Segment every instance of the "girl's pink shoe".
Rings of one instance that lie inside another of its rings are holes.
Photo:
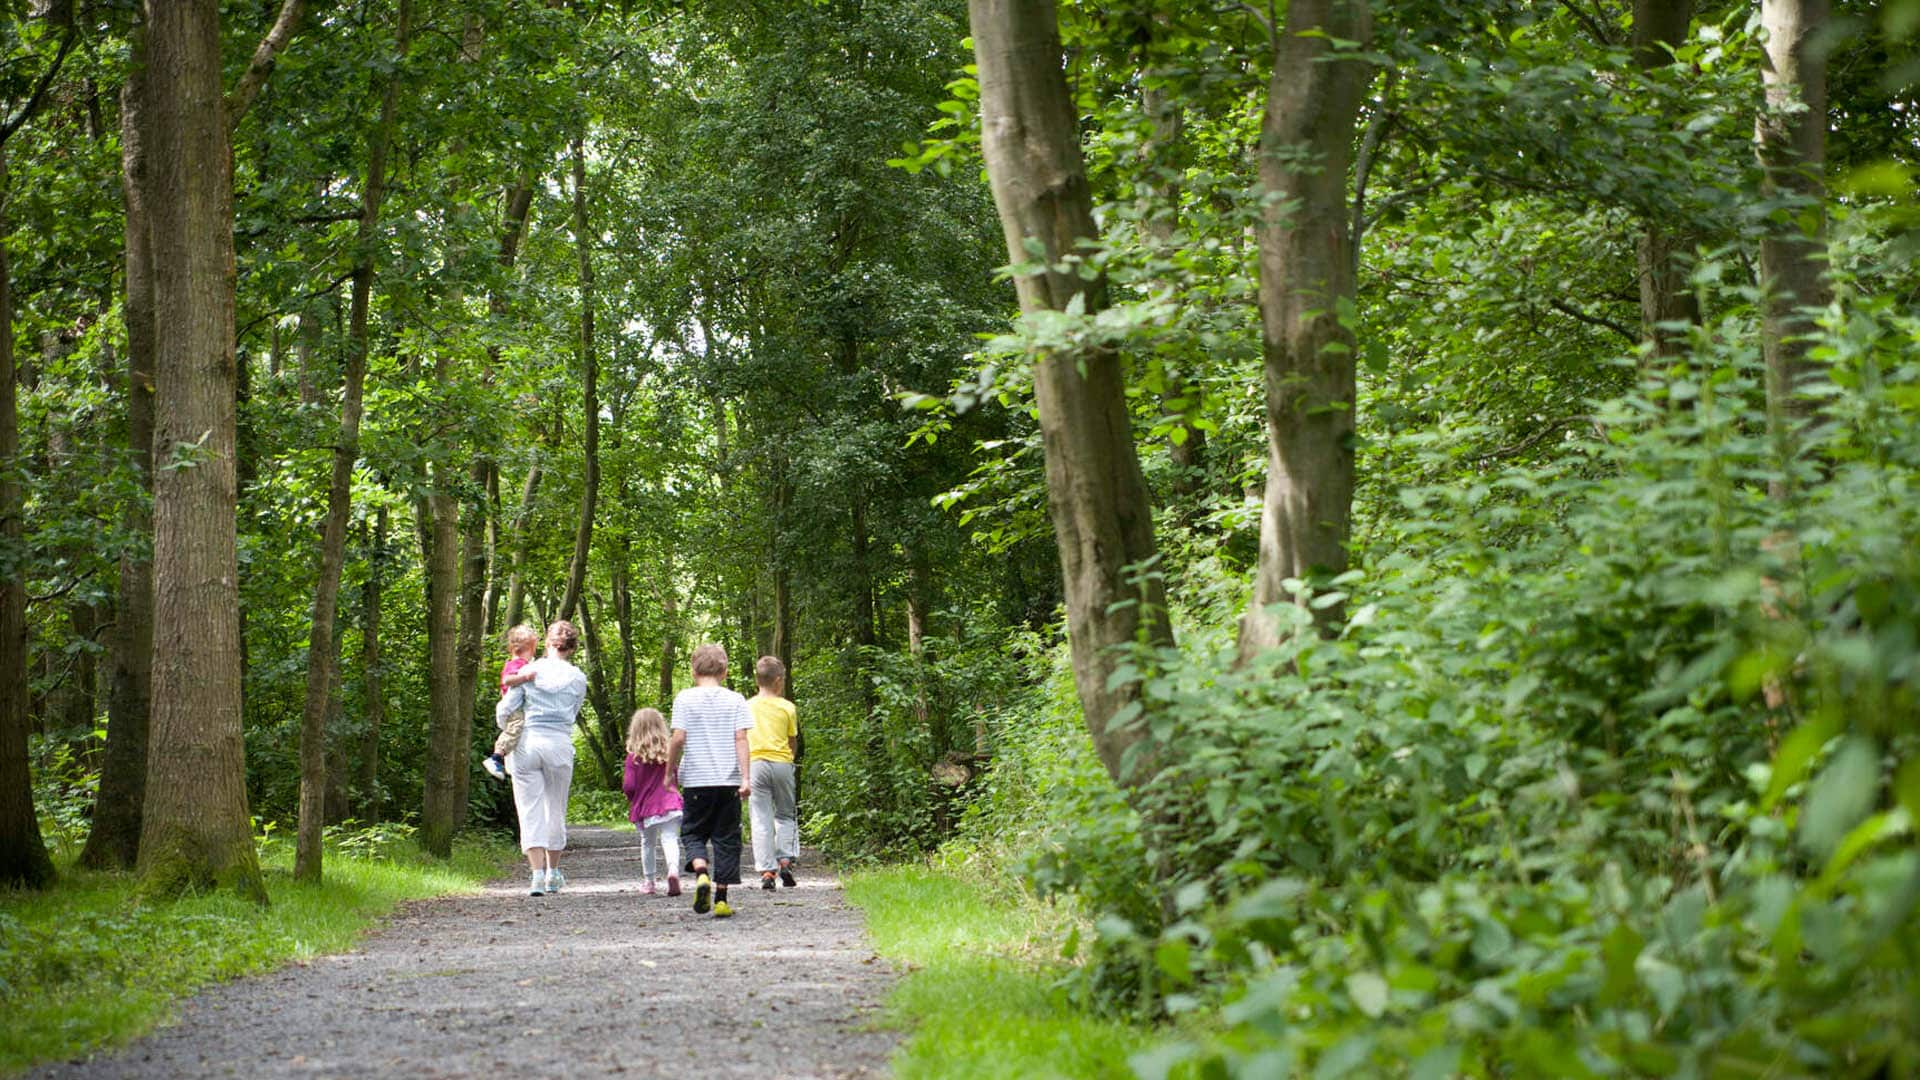
[[[666,895],[670,897],[675,897],[681,894],[680,880],[677,874],[669,874],[666,880]]]
[[[654,895],[656,892],[656,884],[650,879],[643,882],[640,888],[640,892],[644,895]]]

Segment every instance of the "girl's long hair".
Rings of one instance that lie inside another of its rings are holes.
[[[639,762],[660,764],[666,762],[670,735],[666,719],[659,710],[650,707],[640,709],[632,715],[626,741],[626,751]]]

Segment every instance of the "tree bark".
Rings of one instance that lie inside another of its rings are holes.
[[[1124,787],[1144,785],[1151,768],[1136,768],[1134,749],[1149,737],[1145,724],[1120,722],[1124,710],[1138,703],[1138,683],[1112,680],[1126,649],[1139,642],[1162,647],[1174,643],[1161,578],[1151,573],[1136,586],[1129,568],[1151,567],[1157,558],[1149,496],[1137,459],[1119,359],[1109,352],[1059,352],[1037,357],[1034,378],[1044,450],[1050,511],[1066,585],[1069,633],[1078,694],[1101,762]],[[1089,314],[1105,305],[1105,280],[1088,280],[1062,263],[1097,236],[1072,101],[1064,76],[1054,0],[969,0],[969,14],[979,74],[984,155],[1011,263],[1030,264],[1027,241],[1040,243],[1046,267],[1014,277],[1023,311],[1065,310],[1077,300]]]
[[[376,126],[369,136],[367,166],[357,234],[357,257],[353,269],[341,418],[332,455],[326,516],[323,521],[309,643],[308,664],[300,743],[301,778],[294,876],[298,881],[318,881],[321,877],[327,788],[327,715],[336,690],[335,670],[339,662],[335,627],[347,529],[351,511],[353,469],[357,461],[365,375],[367,367],[369,305],[376,269],[374,240],[386,186],[386,163],[394,128],[400,78],[398,61],[387,77]],[[395,56],[404,59],[410,46],[412,9],[411,0],[400,0],[395,31]]]
[[[1811,411],[1808,403],[1795,392],[1812,369],[1806,336],[1816,325],[1805,309],[1824,307],[1831,295],[1825,280],[1826,232],[1824,168],[1827,121],[1826,48],[1818,38],[1829,20],[1829,0],[1761,0],[1761,22],[1766,35],[1762,75],[1765,103],[1756,124],[1756,153],[1763,172],[1762,195],[1774,207],[1773,220],[1761,240],[1760,272],[1764,301],[1763,350],[1766,364],[1769,413],[1783,454],[1791,451],[1790,423]]]
[[[296,31],[302,14],[303,0],[285,0],[268,32],[256,46],[248,65],[226,100],[229,133],[236,128],[265,85],[281,52],[287,47]]]
[[[1358,59],[1335,59],[1331,39],[1366,42],[1370,20],[1364,0],[1293,0],[1279,39],[1262,128],[1259,169],[1262,210],[1259,294],[1263,328],[1268,458],[1254,595],[1240,626],[1239,652],[1242,663],[1279,642],[1280,623],[1269,607],[1292,599],[1286,580],[1303,579],[1321,585],[1346,569],[1354,477],[1355,381],[1353,330],[1355,282],[1347,199],[1348,166],[1370,68]],[[1336,605],[1315,612],[1324,625],[1340,617]]]
[[[166,896],[196,887],[230,888],[263,904],[267,899],[254,848],[247,799],[241,708],[241,657],[236,530],[234,294],[230,157],[222,98],[218,0],[146,0],[149,96],[146,106],[151,246],[155,273],[155,459],[154,524],[155,607],[151,745],[138,867],[144,892]]]
[[[579,263],[580,308],[578,345],[583,373],[583,407],[585,424],[583,493],[570,569],[559,615],[560,620],[571,620],[585,582],[600,475],[598,446],[599,431],[598,370],[594,328],[594,281],[586,195],[583,139],[574,138],[572,145],[574,231]]]
[[[1696,242],[1690,230],[1650,219],[1637,242],[1636,262],[1642,319],[1642,335],[1657,359],[1677,356],[1686,344],[1687,334],[1673,324],[1697,324],[1700,316],[1697,299],[1689,281],[1690,253]],[[1687,40],[1693,0],[1633,0],[1632,48],[1635,64],[1644,72],[1658,71],[1673,63],[1672,49]]]
[[[516,509],[511,530],[512,560],[505,615],[503,622],[509,628],[524,621],[525,609],[525,577],[530,541],[529,524],[541,477],[541,467],[537,462],[530,465],[523,487],[521,501]]]
[[[452,467],[440,461],[434,469],[434,490],[417,504],[425,541],[429,661],[429,743],[425,769],[420,838],[424,850],[439,857],[451,856],[453,835],[464,822],[472,707],[459,701],[456,662],[458,563],[458,503],[449,490]],[[448,362],[443,352],[440,361],[443,369]]]
[[[150,553],[130,546],[119,559],[118,610],[110,644],[107,738],[90,834],[80,857],[81,865],[96,869],[129,869],[136,865],[145,792],[153,647],[153,583]],[[122,509],[122,527],[127,535],[150,539],[153,451],[154,272],[150,251],[144,123],[146,65],[144,28],[136,27],[132,34],[129,72],[121,94],[121,141],[126,293],[123,310],[127,340],[125,381],[130,457],[139,490]]]
[[[1147,219],[1147,231],[1162,252],[1171,252],[1179,218],[1180,176],[1177,154],[1184,127],[1181,108],[1158,87],[1146,86],[1141,90],[1142,106],[1152,128],[1141,152],[1150,174],[1147,186],[1151,200],[1158,205]],[[1168,416],[1179,421],[1178,437],[1169,436],[1168,451],[1175,468],[1174,491],[1189,499],[1202,493],[1206,459],[1207,433],[1186,423],[1196,403],[1188,397],[1195,391],[1175,368],[1164,371],[1162,401]]]
[[[368,558],[368,573],[363,596],[362,656],[365,732],[360,764],[359,798],[360,814],[367,821],[379,821],[384,810],[379,781],[381,731],[385,724],[384,675],[381,642],[389,512],[385,505],[377,508]]]
[[[489,480],[494,463],[486,453],[476,453],[469,467],[469,496],[462,521],[460,562],[462,567],[458,660],[459,670],[459,698],[471,712],[482,708],[476,696],[488,615],[488,595],[491,573]],[[503,269],[512,267],[531,203],[532,186],[520,183],[508,192],[498,260]],[[505,316],[506,298],[496,290],[489,298],[489,312],[497,319]],[[488,347],[485,379],[490,383],[500,354],[497,346]],[[476,716],[490,715],[490,707],[483,713],[476,711]]]
[[[613,598],[621,645],[621,660],[618,687],[617,715],[623,718],[630,716],[637,706],[637,659],[634,647],[635,630],[629,578],[630,544],[623,538],[618,549],[618,559],[612,573]]]
[[[29,714],[25,560],[16,558],[11,572],[0,578],[0,884],[37,889],[53,881],[55,870],[42,838],[34,805],[27,744]],[[23,494],[15,463],[20,451],[10,272],[5,245],[0,243],[0,539],[13,551],[24,545]],[[0,192],[4,192],[7,168],[4,143],[0,143]],[[0,204],[0,236],[5,232],[4,204]]]
[[[585,670],[588,677],[588,697],[594,713],[595,723],[584,726],[599,770],[602,785],[609,788],[616,787],[620,778],[625,727],[608,693],[599,623],[593,616],[588,596],[584,592],[579,599],[579,610],[586,647]]]
[[[658,672],[658,705],[665,711],[674,697],[676,659],[676,644],[679,632],[677,591],[673,578],[671,555],[669,551],[662,578],[661,599],[663,630]]]

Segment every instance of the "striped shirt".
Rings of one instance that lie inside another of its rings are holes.
[[[738,787],[742,781],[735,741],[736,732],[752,730],[753,720],[745,700],[739,693],[721,686],[696,686],[681,691],[674,699],[672,707],[672,730],[687,732],[679,770],[679,783],[682,788],[725,786]]]

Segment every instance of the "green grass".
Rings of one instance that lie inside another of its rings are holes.
[[[888,1002],[888,1020],[910,1029],[911,1035],[892,1060],[898,1078],[1127,1077],[1126,1058],[1152,1039],[1149,1031],[1092,1015],[1075,1008],[1054,986],[1062,973],[1057,947],[1068,917],[977,871],[909,865],[857,872],[845,881],[848,899],[863,910],[878,953],[907,970]]]
[[[350,946],[370,924],[404,900],[469,891],[498,875],[513,853],[506,842],[462,840],[449,862],[428,859],[407,843],[388,845],[389,857],[328,851],[322,885],[300,885],[291,880],[289,844],[270,844],[264,859],[272,905],[263,909],[229,894],[191,896],[171,903],[145,904],[136,901],[130,875],[81,872],[66,866],[54,888],[38,895],[0,890],[0,1074],[39,1062],[70,1058],[138,1036],[169,1017],[177,1000],[206,984]]]

